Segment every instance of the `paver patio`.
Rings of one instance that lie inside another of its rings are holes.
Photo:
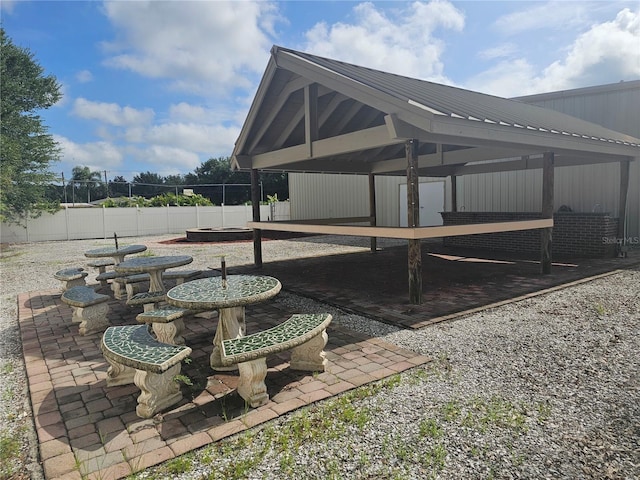
[[[191,363],[183,366],[183,373],[193,379],[194,387],[183,385],[184,401],[149,420],[137,418],[135,411],[138,389],[133,385],[106,388],[106,364],[99,349],[101,333],[79,336],[77,324],[71,323],[71,309],[60,301],[59,289],[50,291],[24,293],[19,296],[19,317],[32,404],[46,479],[80,479],[82,473],[91,478],[122,478],[137,470],[152,466],[270,420],[304,406],[428,362],[428,358],[331,323],[328,329],[329,341],[325,350],[329,364],[326,373],[314,375],[288,370],[288,352],[269,358],[267,381],[270,403],[257,409],[247,409],[236,391],[237,373],[215,373],[208,367],[217,315],[203,315],[185,322],[185,340],[193,350]],[[372,254],[368,252],[275,262],[266,261],[261,271],[251,266],[234,267],[230,273],[257,272],[279,278],[283,288],[353,312],[409,328],[418,328],[477,309],[522,297],[640,263],[640,251],[632,251],[629,258],[563,260],[557,263],[551,275],[539,275],[536,261],[527,257],[475,251],[450,250],[436,244],[423,246],[424,304],[409,305],[407,299],[406,247],[394,247]],[[297,311],[285,311],[283,305],[272,301],[247,308],[247,332],[272,327]],[[131,309],[118,300],[111,300],[109,318],[113,325],[134,324],[139,309]]]
[[[152,466],[252,427],[304,406],[427,362],[428,358],[332,324],[328,328],[329,341],[325,349],[328,362],[327,371],[316,375],[288,370],[288,352],[269,357],[266,383],[270,398],[267,404],[256,409],[247,408],[235,391],[238,376],[236,372],[216,373],[208,367],[217,315],[204,315],[185,321],[185,341],[193,348],[192,363],[183,366],[183,373],[192,379],[194,387],[183,385],[184,401],[147,420],[137,418],[135,411],[139,390],[133,385],[106,387],[107,365],[100,350],[101,333],[79,336],[77,324],[71,323],[71,309],[61,302],[58,289],[47,292],[32,292],[19,295],[19,317],[30,392],[46,479],[80,479],[83,474],[93,478],[122,478],[137,470]],[[271,302],[247,308],[247,331],[252,332],[273,326],[297,312],[282,311]],[[109,318],[113,325],[135,324],[136,310],[129,309],[120,301],[111,299]]]

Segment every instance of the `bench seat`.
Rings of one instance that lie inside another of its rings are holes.
[[[267,373],[266,356],[288,350],[292,350],[290,365],[293,370],[314,371],[324,371],[326,366],[325,354],[323,350],[328,340],[326,329],[332,319],[331,314],[295,314],[281,324],[273,328],[246,336],[231,339],[223,340],[221,351],[221,362],[223,366],[238,365],[240,377],[238,385],[238,393],[251,407],[256,407],[266,404],[269,398],[264,381]]]
[[[111,297],[95,292],[91,287],[85,286],[75,286],[65,291],[61,296],[61,300],[73,309],[72,322],[79,323],[79,333],[82,335],[102,331],[110,324],[107,315],[109,308],[108,302]]]
[[[129,306],[136,306],[143,305],[144,310],[145,312],[157,309],[159,305],[157,304],[164,302],[166,299],[166,293],[158,291],[159,292],[145,292],[137,293],[125,302]]]
[[[150,281],[150,277],[148,273],[141,273],[132,275],[124,276],[121,274],[114,279],[114,286],[117,288],[114,291],[114,296],[119,299],[123,299],[125,295],[122,292],[122,286],[124,286],[126,293],[126,299],[130,300],[133,296],[141,291],[143,287],[142,283]]]
[[[87,266],[98,269],[98,273],[103,273],[106,271],[106,267],[115,265],[115,261],[111,258],[97,258],[97,259],[87,262]]]
[[[99,273],[96,277],[96,280],[100,282],[102,286],[106,286],[108,280],[114,280],[119,277],[118,273],[112,270],[107,271]]]
[[[141,391],[135,413],[141,418],[151,418],[156,412],[179,402],[183,398],[176,376],[180,374],[181,366],[181,361],[188,357],[192,351],[190,347],[165,344],[154,339],[150,333],[147,325],[135,325],[131,326],[115,326],[107,328],[103,335],[101,343],[101,349],[106,360],[110,365],[107,371],[107,386],[113,386],[134,383]]]
[[[185,282],[185,281],[194,279],[198,277],[202,274],[202,270],[170,270],[163,272],[162,276],[163,280],[175,280],[175,284],[179,285]]]
[[[54,278],[64,283],[62,289],[63,292],[70,288],[77,286],[86,286],[86,281],[85,279],[88,275],[87,271],[86,273],[83,268],[68,268],[57,271],[54,275]]]
[[[181,345],[185,343],[182,334],[184,330],[184,324],[183,317],[192,313],[192,311],[187,309],[171,306],[165,306],[159,308],[141,313],[136,316],[136,320],[141,323],[150,324],[153,331],[157,339],[163,343]]]

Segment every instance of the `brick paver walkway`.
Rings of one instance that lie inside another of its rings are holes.
[[[133,385],[106,388],[107,365],[100,351],[101,334],[82,336],[78,335],[78,324],[71,323],[71,309],[61,302],[59,291],[25,293],[19,296],[19,318],[30,391],[44,472],[47,479],[80,479],[82,475],[92,478],[122,478],[137,470],[152,466],[272,419],[298,408],[427,362],[428,358],[332,324],[328,329],[329,341],[325,350],[329,364],[326,373],[314,375],[288,370],[288,353],[269,357],[267,383],[270,403],[256,409],[247,408],[235,391],[238,376],[234,373],[215,373],[208,367],[217,315],[185,320],[185,341],[193,348],[192,363],[183,366],[182,372],[193,380],[193,387],[183,386],[184,401],[150,419],[139,419],[135,412],[139,390]],[[247,332],[268,328],[296,313],[280,310],[271,302],[247,308]],[[109,316],[112,324],[134,324],[139,309],[131,310],[120,301],[111,300]]]

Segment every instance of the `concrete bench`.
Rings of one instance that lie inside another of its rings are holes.
[[[119,277],[118,273],[112,270],[111,270],[100,273],[96,276],[96,280],[100,282],[101,286],[108,286],[108,280],[114,280]]]
[[[86,286],[86,281],[85,279],[88,275],[87,271],[86,273],[83,268],[68,268],[57,271],[54,275],[54,278],[64,283],[62,289],[63,292],[70,288],[77,286]]]
[[[134,383],[141,391],[135,413],[142,418],[151,418],[159,411],[177,403],[182,399],[182,395],[179,384],[175,377],[181,373],[181,361],[191,355],[192,349],[188,347],[165,344],[154,339],[150,333],[148,325],[134,325],[132,326],[115,326],[107,328],[103,335],[101,343],[101,349],[109,367],[107,371],[107,386],[114,386]]]
[[[87,266],[97,269],[99,274],[106,272],[106,267],[115,265],[115,261],[111,258],[98,258],[87,263]]]
[[[193,312],[183,308],[171,306],[165,306],[160,308],[141,313],[136,316],[136,320],[141,323],[150,324],[153,332],[158,340],[168,344],[183,345],[185,342],[182,336],[184,329],[184,323],[183,318]]]
[[[134,295],[125,303],[129,306],[136,306],[143,305],[144,313],[159,308],[159,304],[165,302],[166,298],[166,292],[142,292]]]
[[[107,315],[109,308],[108,303],[110,296],[97,293],[90,287],[86,286],[76,286],[68,289],[61,295],[61,300],[73,308],[72,322],[79,323],[79,333],[83,335],[104,330],[110,324]]]
[[[185,281],[194,279],[198,277],[202,274],[202,270],[170,270],[163,272],[162,276],[163,280],[175,280],[175,284],[179,285],[185,282]]]
[[[126,293],[126,299],[129,300],[136,294],[142,291],[144,286],[144,282],[148,282],[150,279],[149,273],[140,273],[142,274],[137,274],[125,276],[121,275],[117,276],[114,280],[114,286],[118,286],[114,291],[115,298],[120,299],[124,299],[125,295],[122,291],[122,287],[124,286]]]
[[[256,407],[266,404],[269,398],[264,381],[267,373],[266,356],[288,350],[292,350],[290,368],[295,370],[312,371],[324,371],[326,366],[325,354],[323,350],[328,340],[326,329],[332,319],[331,314],[296,314],[276,327],[247,336],[223,340],[221,351],[221,364],[227,366],[238,364],[240,377],[237,389],[240,396],[252,407]]]

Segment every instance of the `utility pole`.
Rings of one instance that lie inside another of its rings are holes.
[[[64,176],[64,172],[61,173],[62,179],[63,191],[64,201],[65,205],[67,202],[67,194],[65,180]]]
[[[108,171],[104,170],[104,178],[105,190],[106,196],[108,199],[109,195],[109,189],[107,181],[107,172]]]

